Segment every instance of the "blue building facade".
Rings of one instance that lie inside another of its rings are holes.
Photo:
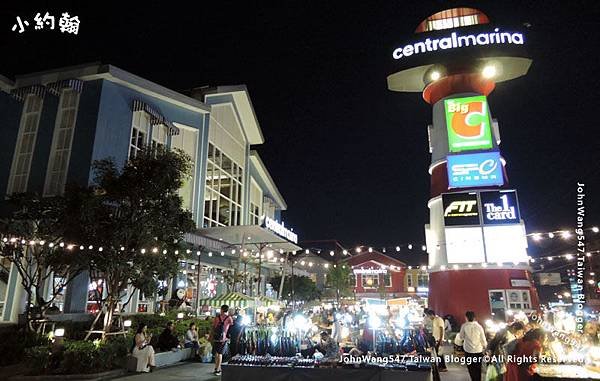
[[[264,142],[247,89],[241,86],[193,90],[190,96],[179,93],[110,65],[90,64],[19,76],[14,81],[0,75],[0,133],[5,143],[0,155],[0,194],[6,197],[16,193],[33,192],[46,196],[62,195],[67,184],[90,185],[93,180],[92,164],[96,160],[112,158],[119,167],[144,146],[155,145],[181,149],[191,157],[193,162],[193,177],[179,190],[185,206],[191,212],[198,228],[217,228],[255,224],[264,216],[279,219],[281,210],[287,207],[258,154],[250,147]],[[15,321],[23,309],[23,295],[17,273],[5,259],[0,265],[0,321]],[[200,277],[189,282],[184,273],[200,263],[182,263],[183,281],[174,280],[174,290],[181,282],[188,293],[197,298],[208,283],[212,270],[216,285],[209,295],[223,291],[223,277],[234,261],[222,254],[204,261],[203,266],[207,273],[204,285]],[[95,281],[84,274],[69,285],[59,307],[66,313],[80,313],[88,310],[88,289]],[[225,248],[228,244],[196,234],[191,236],[192,242],[216,250]],[[151,310],[149,298],[137,294],[129,307],[130,312]]]

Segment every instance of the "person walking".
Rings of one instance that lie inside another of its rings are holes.
[[[487,349],[488,353],[491,357],[491,361],[488,365],[486,372],[486,381],[502,381],[506,372],[506,361],[508,353],[507,346],[514,341],[521,338],[523,336],[525,327],[523,323],[519,321],[516,321],[506,328],[497,332],[494,337],[489,343]]]
[[[223,357],[223,353],[227,342],[227,334],[230,327],[233,323],[232,318],[228,315],[229,307],[228,305],[221,305],[220,314],[215,317],[213,321],[212,340],[215,353],[215,362],[214,375],[221,375],[221,365]]]
[[[438,366],[439,372],[447,372],[447,368],[445,363],[444,356],[440,352],[440,348],[443,344],[445,336],[445,328],[444,319],[441,317],[436,315],[435,311],[430,309],[425,310],[425,314],[430,321],[432,326],[431,333],[435,340],[435,349],[437,357]]]
[[[481,381],[481,376],[483,353],[487,346],[487,342],[483,328],[475,319],[475,313],[472,311],[467,311],[465,315],[468,320],[461,327],[459,335],[465,354],[465,359],[470,377],[472,381]]]

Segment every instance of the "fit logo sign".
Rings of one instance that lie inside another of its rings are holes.
[[[453,155],[447,157],[447,169],[449,188],[479,187],[484,186],[504,185],[502,166],[499,152],[495,151],[481,153]]]
[[[474,96],[471,97],[448,99],[444,101],[446,121],[447,125],[449,148],[450,152],[459,152],[469,150],[482,150],[489,149],[493,147],[492,141],[491,120],[489,113],[487,101],[485,96]]]
[[[468,225],[480,225],[480,218],[477,194],[474,191],[469,193],[448,193],[442,194],[442,200],[444,211],[444,222],[445,226]]]
[[[520,222],[520,217],[516,191],[511,190],[509,191],[491,191],[481,192],[480,195],[483,213],[483,224],[514,224]]]

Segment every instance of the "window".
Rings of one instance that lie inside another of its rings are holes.
[[[384,283],[385,287],[392,287],[392,283],[391,274],[389,273],[387,273],[383,275]]]
[[[137,313],[144,313],[148,312],[149,305],[149,301],[146,297],[143,292],[138,290]]]
[[[361,274],[362,283],[362,287],[365,288],[378,288],[379,286],[379,274],[369,275],[365,274]]]
[[[159,124],[152,127],[151,146],[152,149],[157,149],[155,148],[159,147],[165,148],[167,141],[167,136],[168,128],[163,124]]]
[[[242,224],[241,214],[242,208],[242,187],[243,169],[211,143],[209,143],[209,149],[207,165],[206,184],[204,211],[204,219],[203,223],[204,227],[225,226],[234,226]]]
[[[73,139],[79,100],[79,93],[72,89],[64,89],[61,94],[54,132],[45,185],[44,195],[49,196],[59,195],[64,192]]]
[[[417,287],[422,288],[428,287],[429,279],[428,275],[426,274],[418,274],[417,281]]]
[[[505,294],[504,290],[489,290],[489,299],[491,311],[494,316],[499,319],[504,320],[505,318],[506,303],[505,298]]]
[[[260,223],[260,219],[261,219],[259,206],[251,202],[250,205],[250,220],[251,218],[250,224],[255,225],[261,224]]]
[[[477,13],[472,15],[468,15],[448,18],[427,21],[426,31],[430,31],[439,30],[449,29],[459,27],[479,24],[479,19]]]
[[[129,158],[133,158],[136,157],[137,153],[145,147],[148,143],[148,135],[150,128],[150,117],[146,112],[142,111],[135,111],[133,114],[131,135],[129,153]]]
[[[0,257],[0,317],[2,317],[5,302],[8,288],[8,282],[10,274],[11,263],[8,259],[4,257]]]
[[[17,193],[21,193],[26,191],[33,153],[35,146],[43,99],[37,95],[29,94],[25,100],[19,130],[18,136],[9,179],[7,194]]]
[[[407,274],[407,287],[414,287],[412,274]]]

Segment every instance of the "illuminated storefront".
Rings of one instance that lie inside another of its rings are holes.
[[[531,63],[526,51],[527,37],[521,27],[516,28],[491,24],[487,16],[474,8],[457,8],[433,14],[420,24],[412,40],[394,49],[391,55],[397,67],[396,72],[388,76],[388,88],[393,91],[421,92],[424,100],[433,107],[432,123],[428,127],[431,185],[431,197],[428,203],[430,222],[425,227],[427,249],[429,256],[429,304],[439,315],[451,314],[461,321],[466,310],[473,310],[481,318],[494,316],[502,319],[509,308],[530,311],[538,308],[538,301],[528,264],[526,233],[519,211],[517,192],[509,186],[505,159],[502,155],[499,123],[492,115],[488,97],[497,83],[514,79],[526,74]]]
[[[352,267],[352,277],[354,280],[354,294],[358,297],[376,298],[387,299],[402,296],[407,292],[405,286],[405,276],[406,266],[403,262],[376,251],[372,250],[369,252],[365,252],[352,256],[345,262]]]

